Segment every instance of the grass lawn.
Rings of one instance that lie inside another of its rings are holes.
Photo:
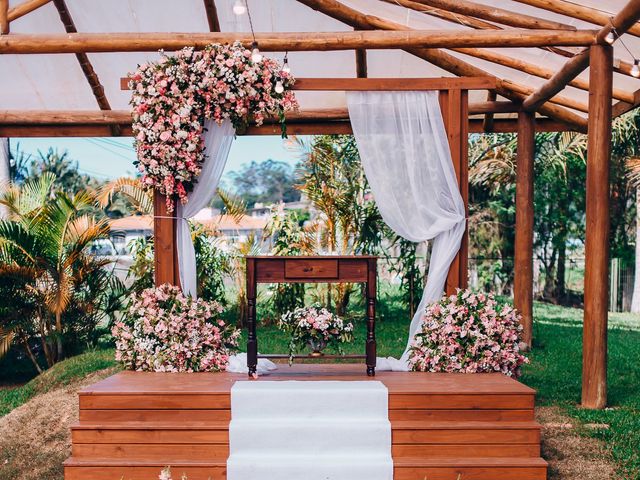
[[[66,385],[74,380],[80,379],[96,371],[116,366],[113,349],[90,351],[63,361],[27,383],[18,387],[0,390],[0,416],[3,416],[15,408],[23,404],[36,395],[45,393],[57,387]]]
[[[531,354],[531,364],[525,368],[522,381],[538,390],[538,405],[559,405],[571,416],[586,424],[591,424],[591,428],[583,428],[582,433],[604,440],[611,451],[613,458],[620,468],[621,478],[640,480],[640,316],[626,313],[611,313],[609,334],[608,395],[610,408],[600,411],[580,409],[582,346],[582,310],[560,307],[544,304],[535,304],[534,348]]]

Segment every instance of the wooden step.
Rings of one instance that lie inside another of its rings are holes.
[[[470,458],[406,458],[394,460],[394,480],[465,480],[545,480],[547,464],[544,460],[537,458],[474,457]],[[65,480],[157,480],[159,472],[166,466],[164,462],[147,460],[143,461],[83,460],[72,457],[65,462]],[[226,462],[183,461],[170,465],[175,479],[184,473],[191,480],[226,480]]]
[[[540,444],[540,425],[533,421],[522,422],[434,422],[396,421],[392,423],[392,444],[399,444],[535,444]]]
[[[175,443],[159,444],[138,444],[134,443],[112,444],[78,443],[73,443],[72,448],[72,456],[77,459],[133,460],[142,460],[161,461],[172,465],[182,461],[203,460],[203,459],[226,462],[229,455],[229,444],[179,444]]]
[[[425,479],[432,480],[547,480],[547,463],[540,458],[520,458],[494,457],[478,458],[464,457],[462,458],[410,458],[394,459],[394,480],[421,480]]]
[[[186,426],[178,424],[153,425],[141,423],[136,423],[104,425],[78,424],[71,427],[72,433],[72,443],[123,444],[228,444],[228,422],[212,423],[214,422]]]
[[[229,422],[231,418],[231,411],[228,409],[192,409],[188,410],[164,409],[123,409],[119,410],[107,409],[80,409],[79,421],[83,422],[97,424],[104,424],[134,422],[161,423],[175,422],[189,425],[193,423],[208,422]],[[514,418],[511,420],[516,420],[521,418]],[[529,418],[522,418],[525,420]]]
[[[527,421],[534,420],[535,417],[533,408],[529,409],[519,409],[513,410],[501,409],[471,409],[467,410],[461,409],[456,410],[452,409],[440,409],[436,410],[424,409],[398,409],[389,411],[389,419],[392,421],[475,421],[486,422],[493,421],[497,422],[504,421]]]
[[[463,454],[467,457],[516,457],[523,458],[540,457],[540,444],[506,444],[488,443],[486,444],[396,444],[392,445],[392,455],[394,459],[398,459],[408,457],[433,458],[449,458],[454,457],[456,458]]]

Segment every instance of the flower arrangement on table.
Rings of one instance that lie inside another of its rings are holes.
[[[159,61],[142,64],[130,76],[129,87],[133,90],[131,104],[137,160],[136,164],[146,188],[155,188],[167,197],[168,210],[173,211],[175,199],[186,204],[188,194],[201,171],[205,156],[203,137],[205,119],[213,119],[219,124],[228,119],[236,130],[244,130],[252,121],[261,126],[266,117],[278,117],[285,135],[284,118],[286,112],[297,109],[298,105],[291,88],[295,81],[288,68],[274,59],[254,54],[239,42],[231,44],[213,44],[198,52],[189,46],[170,57],[162,52]]]
[[[147,289],[138,294],[132,294],[130,305],[123,319],[116,322],[112,330],[116,343],[116,360],[122,362],[126,368],[139,371],[170,372],[209,372],[226,370],[229,356],[237,350],[240,331],[229,325],[219,318],[222,308],[218,303],[197,299],[184,295],[179,287],[166,284],[159,287]]]
[[[428,306],[419,329],[410,346],[409,363],[412,370],[434,372],[500,372],[517,378],[520,374],[521,368],[528,360],[520,351],[521,331],[520,318],[516,310],[508,305],[500,305],[493,295],[473,292],[468,290],[458,290],[456,294]]]
[[[282,330],[290,334],[289,351],[289,364],[292,364],[295,353],[303,348],[307,347],[312,351],[311,355],[320,357],[325,347],[333,347],[342,355],[342,345],[353,341],[353,324],[346,321],[317,304],[307,307],[299,307],[282,315],[279,320],[278,327]]]

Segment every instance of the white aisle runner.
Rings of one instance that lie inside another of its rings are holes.
[[[393,464],[391,454],[391,427],[388,418],[388,392],[383,383],[376,381],[236,381],[231,390],[231,420],[229,432],[230,456],[227,462],[227,480],[393,480]]]

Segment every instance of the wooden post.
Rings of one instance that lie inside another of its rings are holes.
[[[514,300],[515,306],[522,316],[521,322],[523,327],[523,342],[530,347],[532,343],[533,317],[533,236],[534,212],[533,197],[534,185],[535,129],[535,113],[525,112],[519,112],[518,117],[516,191],[515,259],[514,266],[515,275],[514,282]]]
[[[468,215],[468,120],[468,92],[464,90],[449,90],[440,92],[440,103],[451,152],[452,160],[461,194],[464,202],[466,215]],[[466,288],[468,284],[468,224],[461,242],[460,250],[452,262],[447,278],[445,289],[447,295],[453,294],[457,288]]]
[[[376,348],[375,326],[377,287],[377,258],[370,258],[368,261],[366,289],[367,320],[366,354],[367,376],[375,376],[376,358]]]
[[[174,285],[180,285],[178,268],[177,264],[176,233],[177,220],[172,217],[176,214],[168,212],[166,204],[165,197],[158,192],[154,192],[154,249],[155,283],[158,286],[167,283]]]
[[[10,30],[10,25],[8,16],[9,4],[9,0],[0,0],[0,34],[3,35],[9,34]]]
[[[588,140],[586,189],[586,223],[583,342],[582,405],[587,408],[605,408],[607,400],[607,332],[608,310],[609,214],[609,174],[611,147],[611,119],[612,107],[611,100],[612,84],[613,48],[608,45],[591,46],[590,61],[590,78]]]

